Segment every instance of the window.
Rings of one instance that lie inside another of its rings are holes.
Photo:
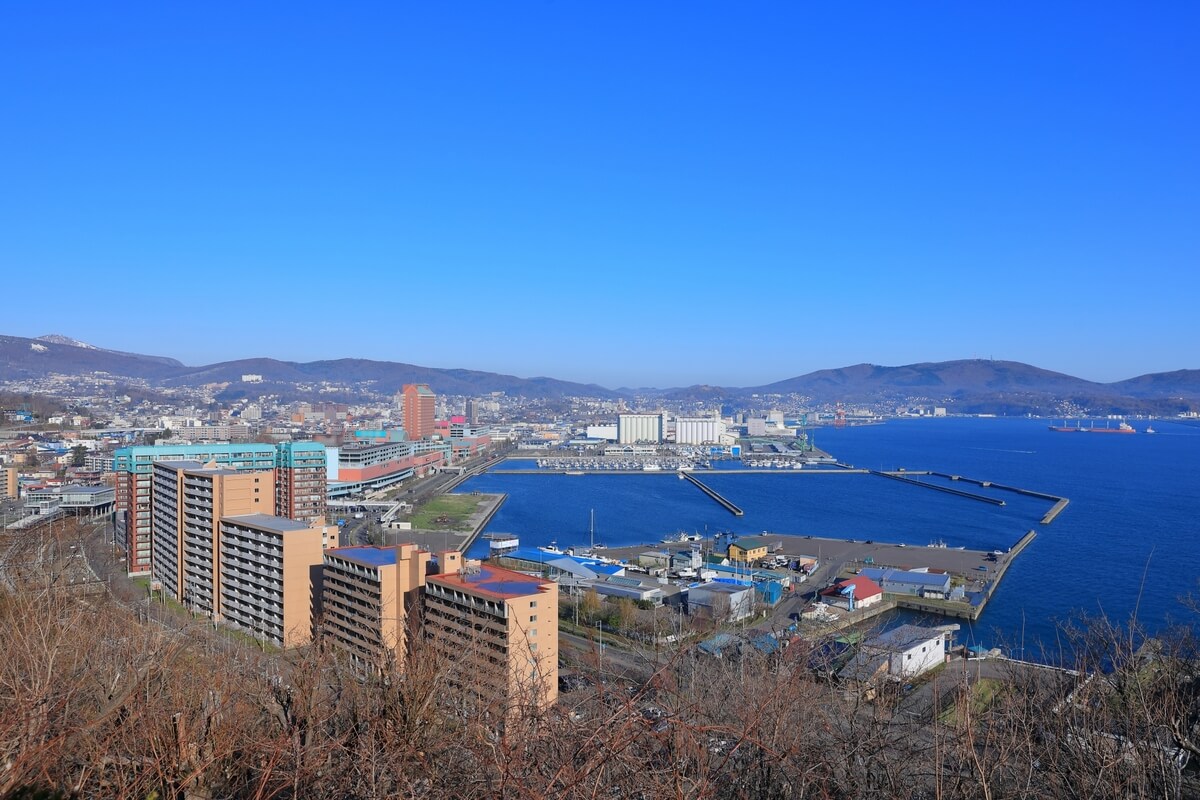
[[[533,638],[537,636],[537,630],[535,629],[530,629],[529,632],[529,637]]]
[[[529,619],[529,623],[533,623],[537,622],[537,615],[531,615]]]
[[[537,600],[530,601],[530,608],[536,608],[537,606],[537,602]]]
[[[911,652],[910,654],[906,654],[906,660],[911,660],[912,656]]]
[[[530,643],[529,647],[530,651],[536,651],[537,649],[537,644],[535,641],[534,643]]]

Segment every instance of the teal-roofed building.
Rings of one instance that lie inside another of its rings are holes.
[[[151,533],[152,529],[151,478],[154,462],[167,460],[193,461],[241,470],[275,472],[275,515],[311,522],[323,520],[325,515],[326,477],[326,451],[323,445],[313,442],[287,442],[278,444],[234,443],[135,446],[118,449],[114,454],[114,470],[116,474],[116,538],[126,546],[128,572],[132,575],[149,574],[151,570]]]

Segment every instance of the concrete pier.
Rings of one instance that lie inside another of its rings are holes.
[[[869,470],[870,474],[876,475],[938,491],[963,497],[998,506],[1004,506],[1005,502],[996,498],[989,497],[960,490],[919,481],[898,473]]]
[[[1052,501],[1054,504],[1041,520],[1039,524],[1048,525],[1064,510],[1069,503],[1069,499],[1047,493],[1009,486],[987,481],[983,481],[962,476],[936,472],[927,472],[927,474],[955,481],[961,481],[989,488],[1016,493],[1022,495]]]
[[[1047,525],[1051,523],[1066,507],[1069,503],[1069,499],[1065,498],[1059,498],[1055,504],[1040,521],[1040,524]]]
[[[744,516],[744,511],[740,508],[709,487],[694,477],[690,473],[682,472],[677,474],[679,474],[699,488],[705,493],[729,511],[736,516]]]

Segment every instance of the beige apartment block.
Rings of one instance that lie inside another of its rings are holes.
[[[154,464],[151,475],[152,533],[152,574],[163,590],[192,610],[216,618],[221,618],[220,570],[221,548],[217,522],[224,516],[261,513],[273,510],[275,501],[273,471],[248,472],[202,464],[195,461],[161,461]]]
[[[384,672],[403,659],[420,593],[425,584],[431,554],[412,543],[388,547],[362,546],[330,549],[325,552],[322,577],[322,619],[326,635],[356,662],[372,670]]]
[[[424,630],[445,663],[450,686],[456,693],[456,699],[469,706],[493,708],[500,712],[539,711],[554,703],[557,697],[558,657],[558,588],[554,582],[486,564],[464,563],[457,552],[438,553],[439,572],[426,578]]]
[[[17,498],[18,494],[18,470],[14,467],[4,467],[0,469],[0,498]]]
[[[225,622],[248,632],[257,638],[285,648],[311,641],[313,620],[320,610],[321,566],[323,561],[322,526],[259,513],[220,518],[220,607]]]

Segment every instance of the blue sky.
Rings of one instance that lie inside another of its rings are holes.
[[[174,356],[190,364],[264,355],[293,360],[363,357],[631,386],[756,385],[828,367],[981,357],[1017,360],[1099,381],[1196,366],[1200,266],[1200,52],[1193,45],[1200,9],[1195,3],[865,4],[566,3],[476,4],[7,4],[0,9],[0,252],[1,333],[32,336],[57,331],[110,348]]]

